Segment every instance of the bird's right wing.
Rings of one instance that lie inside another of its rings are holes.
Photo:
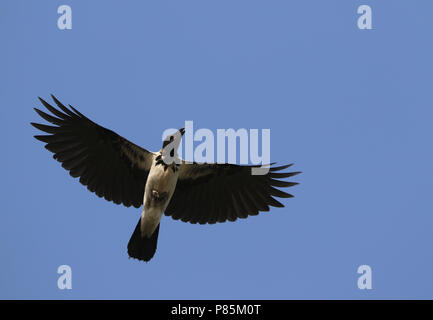
[[[110,130],[98,125],[83,115],[71,106],[67,108],[52,95],[53,100],[63,112],[55,108],[39,97],[41,102],[54,116],[48,114],[36,108],[35,111],[43,118],[56,126],[51,126],[35,123],[31,123],[34,127],[50,135],[36,135],[35,138],[45,143],[45,148],[54,153],[54,159],[62,163],[62,167],[69,171],[71,177],[80,177],[79,181],[91,191],[102,197],[117,204],[121,203],[128,207],[132,205],[138,208],[143,203],[144,188],[155,154],[136,145]]]

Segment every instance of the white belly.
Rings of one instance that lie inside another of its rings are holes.
[[[176,185],[179,171],[173,172],[173,169],[169,167],[165,170],[163,165],[156,165],[150,170],[145,188],[143,203],[143,208],[141,220],[141,230],[142,236],[150,237],[153,233],[158,225],[163,214],[174,192]],[[163,201],[156,201],[151,195],[156,192],[157,194],[166,195]]]

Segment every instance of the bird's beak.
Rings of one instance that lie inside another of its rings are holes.
[[[185,130],[186,129],[183,128],[179,129],[179,131],[181,134],[183,136],[185,132]]]

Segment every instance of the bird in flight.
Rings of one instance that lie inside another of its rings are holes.
[[[53,158],[60,162],[73,178],[77,178],[91,192],[117,204],[139,208],[143,205],[141,216],[127,246],[129,257],[148,262],[155,254],[161,218],[164,213],[176,220],[201,224],[231,221],[257,214],[262,211],[269,211],[269,206],[284,207],[276,198],[289,198],[294,196],[279,189],[296,185],[298,183],[279,180],[297,175],[301,172],[280,172],[292,165],[274,166],[270,164],[266,174],[260,175],[252,175],[251,170],[260,166],[211,163],[202,163],[188,162],[178,157],[177,150],[185,130],[181,129],[166,138],[160,151],[151,152],[136,145],[112,131],[101,126],[92,121],[70,105],[66,107],[57,99],[51,95],[58,109],[38,98],[51,115],[34,107],[37,113],[52,125],[34,123],[30,124],[47,134],[33,136],[37,139],[45,143],[45,148],[54,153]]]

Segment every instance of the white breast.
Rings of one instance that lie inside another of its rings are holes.
[[[148,180],[146,186],[146,192],[149,188],[151,190],[155,190],[161,193],[165,192],[172,193],[175,188],[178,176],[178,171],[174,172],[172,168],[168,167],[165,171],[163,165],[154,165],[149,173]]]

